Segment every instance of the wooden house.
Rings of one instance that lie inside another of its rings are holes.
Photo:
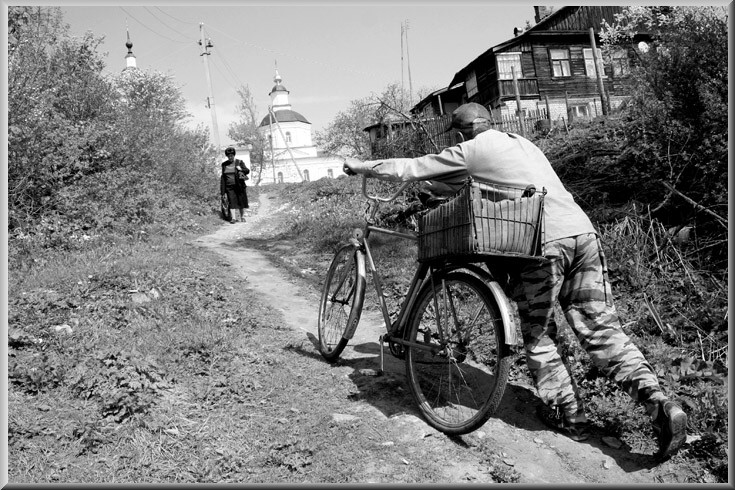
[[[525,114],[536,111],[546,114],[550,119],[582,117],[593,117],[604,113],[602,101],[608,101],[607,109],[614,108],[622,102],[629,93],[630,83],[630,67],[635,59],[635,51],[639,42],[649,38],[642,33],[626,48],[617,50],[608,56],[603,56],[598,35],[604,20],[613,24],[615,15],[622,12],[622,6],[591,6],[534,7],[536,24],[524,30],[516,29],[514,37],[488,49],[455,74],[450,83],[450,87],[463,82],[462,102],[476,102],[488,107],[497,118],[516,116],[518,109]],[[598,80],[595,61],[603,66]],[[593,53],[593,36],[597,53]]]

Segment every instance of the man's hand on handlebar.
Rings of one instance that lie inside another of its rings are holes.
[[[346,175],[351,176],[357,175],[357,172],[354,171],[354,168],[358,167],[362,162],[355,158],[348,157],[344,159],[343,170]]]

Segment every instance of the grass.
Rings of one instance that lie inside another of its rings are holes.
[[[188,241],[221,225],[212,206],[207,212],[184,214],[178,222],[158,221],[144,233],[103,234],[72,249],[47,249],[10,254],[8,286],[8,413],[9,483],[324,483],[419,483],[451,481],[434,459],[417,456],[441,450],[446,461],[482,456],[494,482],[513,482],[518,478],[493,448],[466,436],[464,445],[437,445],[436,437],[408,437],[398,422],[416,415],[406,387],[390,378],[367,384],[358,367],[344,362],[329,368],[302,334],[283,328],[281,319],[236,277],[220,256],[190,245]],[[727,392],[718,371],[702,360],[681,364],[702,348],[686,321],[675,323],[676,315],[661,308],[662,321],[671,325],[679,335],[661,336],[637,298],[618,288],[631,333],[658,370],[668,392],[691,402],[684,407],[690,415],[692,433],[702,437],[676,456],[677,475],[662,476],[664,482],[727,481]],[[362,216],[363,202],[352,179],[275,187],[281,204],[290,203],[279,216],[282,232],[247,244],[261,247],[278,264],[295,271],[324,268],[333,247]],[[646,420],[619,391],[596,376],[572,341],[569,348],[594,421],[607,433],[622,438],[635,452],[651,451]],[[391,306],[399,302],[416,251],[391,239],[375,245],[376,258],[389,273],[385,285]],[[663,305],[665,290],[647,288],[655,303]],[[318,284],[320,274],[298,274],[305,283]],[[714,356],[722,349],[715,343],[704,352]],[[514,374],[523,375],[522,353]],[[406,411],[392,412],[396,399]],[[391,405],[381,403],[382,397],[390,397]]]
[[[354,384],[363,376],[348,363],[330,368],[301,333],[283,327],[282,317],[243,284],[220,256],[188,244],[192,238],[221,224],[214,213],[195,217],[195,232],[150,232],[145,240],[122,235],[86,245],[82,250],[64,251],[44,250],[43,260],[29,263],[18,255],[9,274],[8,483],[298,483],[417,483],[448,481],[440,464],[416,456],[415,451],[438,441],[407,437],[400,425],[380,414],[380,395],[412,403],[400,382],[389,382],[377,393],[371,383]],[[466,459],[459,446],[447,457]]]
[[[697,269],[696,264],[687,258],[686,249],[674,244],[660,224],[645,217],[633,215],[621,220],[599,226],[608,262],[615,300],[626,331],[654,367],[666,395],[682,404],[689,417],[689,433],[696,437],[675,459],[691,468],[691,473],[678,475],[685,481],[727,482],[728,457],[727,372],[728,337],[727,332],[727,294],[722,279],[707,271]],[[290,202],[289,219],[280,238],[296,242],[312,254],[302,254],[295,268],[303,267],[316,257],[329,252],[339,240],[339,230],[348,230],[355,226],[353,219],[364,217],[365,201],[359,190],[359,178],[312,182],[307,185],[287,185],[280,189],[285,201]],[[557,322],[562,330],[561,338],[572,360],[572,366],[593,423],[608,434],[619,438],[633,450],[642,454],[653,454],[657,449],[648,418],[640,407],[595,369],[573,335],[563,316],[557,312]],[[376,237],[371,242],[376,261],[385,275],[383,284],[391,311],[396,312],[414,268],[415,246],[399,239]],[[367,304],[376,307],[377,299],[369,287]],[[384,195],[389,193],[392,184],[380,184]],[[392,224],[390,210],[381,216]],[[523,353],[516,363],[523,366]],[[315,237],[331,237],[326,242]],[[267,251],[273,244],[261,246]]]

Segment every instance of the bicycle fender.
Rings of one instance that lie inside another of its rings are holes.
[[[362,280],[363,288],[366,284],[366,266],[364,258],[360,253],[361,245],[356,239],[350,239],[351,244],[355,247],[355,257],[357,269],[357,274]],[[352,339],[359,323],[362,311],[362,304],[360,307],[352,310],[348,321],[348,325],[342,337],[348,340]]]
[[[516,345],[518,342],[516,326],[511,312],[510,301],[499,284],[495,281],[486,281],[486,282],[496,301],[499,307],[504,329],[506,344],[511,345]]]

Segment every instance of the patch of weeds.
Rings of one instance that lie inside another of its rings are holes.
[[[285,443],[272,445],[269,451],[266,464],[279,467],[283,467],[292,472],[299,473],[303,473],[305,468],[311,465],[313,461],[314,449],[312,445],[299,440]]]
[[[510,465],[505,461],[508,459],[493,451],[484,448],[485,450],[484,458],[481,460],[481,464],[487,465],[486,471],[491,475],[495,483],[517,483],[520,479],[521,475]]]
[[[99,447],[112,441],[108,435],[109,428],[103,424],[102,420],[98,419],[90,421],[86,421],[79,427],[73,428],[72,435],[79,440],[81,446],[78,455],[82,455],[89,452],[96,453]]]
[[[69,384],[73,393],[80,398],[95,400],[99,405],[103,417],[111,417],[115,422],[120,422],[137,413],[145,413],[156,401],[162,389],[168,386],[155,363],[135,353],[115,352],[100,353],[76,367],[71,375]]]
[[[35,394],[53,389],[63,384],[66,374],[65,361],[57,351],[35,352],[20,351],[8,353],[8,382],[20,388],[26,393]]]
[[[709,432],[702,435],[700,439],[691,443],[688,453],[690,456],[699,461],[715,476],[720,483],[728,483],[728,459],[727,440],[714,433]]]

